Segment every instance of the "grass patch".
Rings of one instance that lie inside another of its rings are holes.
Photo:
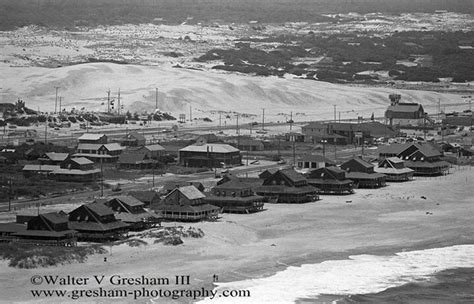
[[[84,263],[89,255],[107,253],[107,250],[100,246],[74,247],[60,247],[40,246],[16,244],[0,244],[0,258],[9,260],[9,266],[25,269],[30,269],[76,263]]]

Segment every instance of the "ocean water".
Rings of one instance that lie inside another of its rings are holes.
[[[269,277],[217,284],[216,290],[220,295],[225,290],[250,290],[250,297],[217,297],[213,299],[205,299],[199,303],[336,303],[474,303],[474,245],[457,245],[448,247],[402,252],[387,256],[367,255],[355,255],[343,260],[331,260],[315,264],[304,264],[298,267],[290,267]]]

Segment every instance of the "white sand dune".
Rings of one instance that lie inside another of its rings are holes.
[[[444,104],[461,102],[460,96],[426,91],[404,90],[396,90],[388,88],[377,88],[355,87],[301,79],[286,79],[274,77],[258,77],[240,74],[214,71],[205,71],[159,66],[122,65],[107,63],[91,63],[51,69],[35,67],[26,68],[16,67],[0,64],[1,71],[0,78],[0,102],[12,102],[21,97],[30,108],[46,111],[54,111],[55,97],[55,86],[59,86],[59,95],[63,97],[63,106],[68,110],[73,107],[100,110],[105,110],[106,90],[111,89],[111,98],[116,98],[119,87],[125,111],[153,111],[155,107],[155,88],[159,89],[159,98],[158,107],[173,114],[188,113],[189,105],[198,112],[221,111],[236,111],[242,113],[260,114],[264,107],[270,118],[280,112],[299,112],[312,119],[329,119],[333,117],[334,110],[333,105],[337,105],[337,111],[341,111],[342,118],[356,118],[358,114],[367,117],[373,112],[377,115],[382,115],[388,104],[388,94],[396,92],[402,94],[402,100],[408,102],[417,102],[423,104],[428,112],[435,112],[439,100]]]

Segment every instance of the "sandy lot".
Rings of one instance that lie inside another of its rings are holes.
[[[421,178],[405,183],[392,183],[382,189],[372,190],[358,189],[355,195],[347,196],[323,196],[321,201],[300,205],[267,205],[265,212],[249,215],[224,214],[219,221],[190,224],[201,229],[207,234],[201,239],[184,239],[184,244],[174,247],[152,244],[138,248],[133,248],[126,245],[106,247],[110,252],[104,255],[91,256],[86,264],[74,264],[51,268],[28,270],[20,270],[7,267],[5,262],[0,262],[2,301],[31,301],[29,289],[33,288],[29,280],[33,274],[69,275],[90,277],[94,275],[150,276],[171,277],[178,275],[190,275],[192,288],[212,287],[212,275],[217,274],[220,282],[262,277],[271,274],[288,266],[346,257],[352,254],[368,253],[373,254],[383,253],[387,254],[412,249],[438,247],[457,244],[472,244],[474,240],[472,233],[474,226],[472,219],[474,215],[472,181],[474,177],[474,169],[469,167],[452,168],[449,176],[433,178]],[[126,303],[126,300],[116,299],[114,303]],[[108,289],[114,286],[101,285]],[[98,287],[89,284],[88,288]],[[46,302],[62,302],[50,300]],[[67,286],[72,289],[79,287]]]

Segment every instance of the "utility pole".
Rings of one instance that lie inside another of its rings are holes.
[[[438,99],[438,121],[440,121],[441,117],[441,101],[439,97]]]
[[[58,98],[58,90],[60,87],[58,86],[56,86],[54,87],[56,92],[55,97],[56,95],[55,100],[55,114],[57,114],[57,110]]]
[[[152,170],[152,186],[154,189],[155,185],[155,167],[156,163],[153,163]]]
[[[292,110],[290,113],[290,132],[292,130],[292,126],[293,122],[292,117]]]
[[[156,106],[155,104],[155,110],[159,109],[158,108],[158,88],[156,88],[156,95],[155,93],[156,99],[155,97],[156,101],[155,99]]]
[[[239,136],[240,133],[239,132],[239,115],[237,112],[236,119],[236,132]]]
[[[262,112],[263,110],[262,115],[262,131],[264,131],[264,127],[265,119],[264,120],[265,112],[265,108],[262,108]]]
[[[47,143],[47,133],[48,121],[46,118],[45,125],[45,146]]]
[[[296,165],[296,158],[295,153],[296,155],[295,151],[295,147],[296,139],[295,137],[293,140],[293,148],[292,146],[293,150],[292,148],[293,152],[293,167],[297,166]]]
[[[190,117],[190,122],[192,122],[192,109],[191,105],[189,105]]]
[[[336,115],[336,107],[338,106],[334,105],[333,104],[334,110],[334,122],[337,122]]]
[[[61,115],[62,109],[61,111],[62,107],[62,98],[64,97],[60,96],[59,99],[59,112]]]
[[[11,204],[12,188],[12,179],[10,176],[9,181],[9,186],[8,201],[9,199],[8,204],[8,211],[11,211]]]
[[[120,111],[121,107],[120,102],[120,87],[118,90],[118,95],[117,100],[118,98],[118,105],[117,112],[120,116]]]
[[[223,113],[219,112],[219,131],[221,131],[221,114]]]
[[[110,113],[110,89],[108,89],[107,94],[107,113]]]
[[[103,160],[101,157],[100,165],[101,163],[101,168],[100,166],[101,172],[101,197],[105,196],[103,194],[104,186],[104,182],[103,167]]]

